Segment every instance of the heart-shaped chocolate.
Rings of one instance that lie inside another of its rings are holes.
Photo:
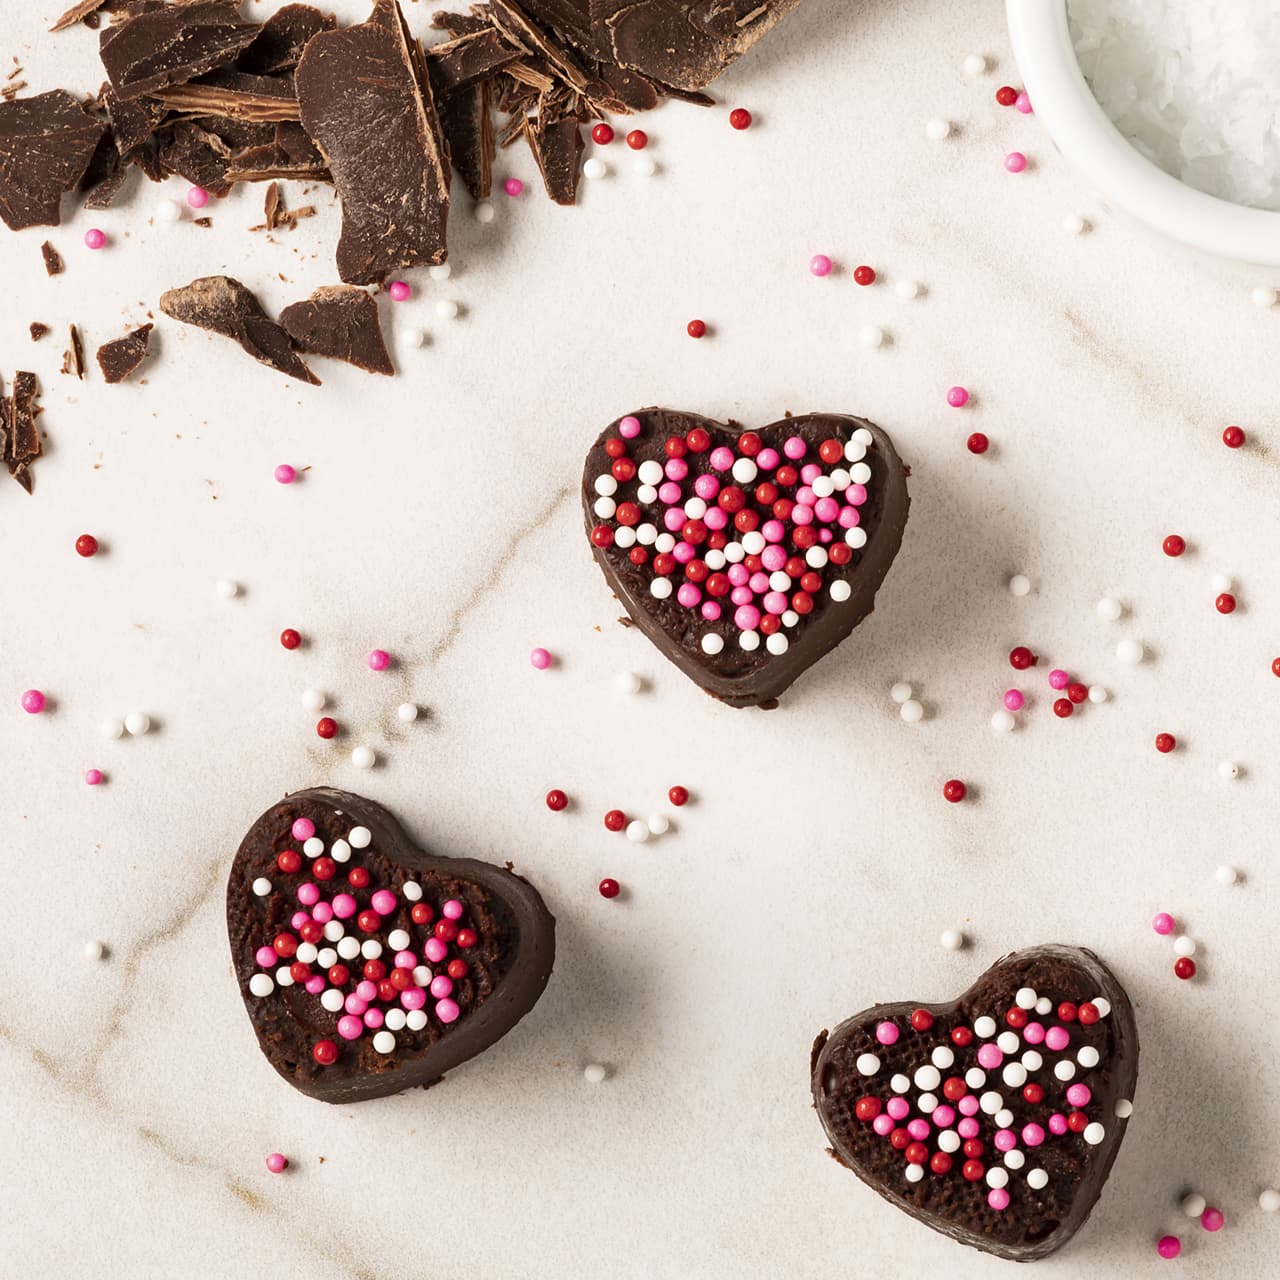
[[[841,642],[873,609],[875,596],[901,544],[908,513],[907,470],[886,433],[865,419],[824,413],[791,417],[754,431],[671,410],[649,408],[621,417],[601,434],[587,456],[582,487],[587,532],[596,560],[633,620],[671,661],[713,696],[735,707],[761,705],[777,698],[801,673]]]
[[[961,1243],[1013,1260],[1034,1261],[1063,1246],[1085,1221],[1098,1198],[1118,1152],[1131,1109],[1138,1068],[1138,1038],[1130,1002],[1119,982],[1095,954],[1084,949],[1051,945],[1014,953],[997,962],[960,998],[947,1004],[879,1004],[818,1035],[810,1061],[815,1107],[832,1143],[831,1154],[898,1208]]]
[[[431,1083],[496,1042],[536,1003],[550,976],[554,958],[554,921],[536,890],[514,872],[485,862],[428,855],[414,845],[388,811],[369,800],[336,790],[314,789],[293,794],[264,813],[245,836],[231,867],[227,889],[227,922],[233,962],[245,1005],[264,1054],[280,1075],[305,1094],[334,1104],[364,1100]]]

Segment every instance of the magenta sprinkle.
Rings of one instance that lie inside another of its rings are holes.
[[[1181,1242],[1178,1236],[1166,1235],[1159,1239],[1157,1246],[1158,1255],[1164,1259],[1174,1259],[1178,1257],[1181,1251]]]
[[[87,785],[94,786],[100,785],[104,780],[104,775],[99,769],[91,768],[85,772],[84,779]]]
[[[965,387],[957,385],[952,387],[947,391],[946,396],[947,403],[952,407],[959,408],[965,406],[970,398],[968,390]]]
[[[812,257],[809,264],[810,273],[816,277],[825,277],[831,273],[833,266],[831,258],[824,254],[819,254]]]
[[[1206,1231],[1215,1232],[1220,1231],[1225,1224],[1224,1214],[1218,1209],[1213,1207],[1207,1207],[1201,1215],[1201,1225]]]
[[[294,839],[301,841],[309,839],[315,835],[315,827],[312,821],[304,817],[300,817],[293,822],[291,830]]]
[[[542,670],[548,669],[552,663],[552,655],[544,648],[539,647],[532,650],[530,654],[530,660],[531,664],[535,669]]]
[[[1017,111],[1023,114],[1033,114],[1033,109],[1031,101],[1027,93],[1023,91],[1018,94],[1014,104]]]
[[[288,485],[294,483],[297,477],[296,469],[292,465],[285,463],[277,466],[274,470],[274,477],[277,482],[283,485]]]
[[[504,190],[507,195],[513,197],[517,197],[522,194],[524,187],[524,183],[519,178],[511,177],[504,180]]]
[[[1153,918],[1152,925],[1154,931],[1161,935],[1167,935],[1175,931],[1176,925],[1174,917],[1166,912],[1160,912]]]
[[[209,193],[202,188],[197,186],[192,186],[187,193],[187,201],[190,207],[197,209],[202,209],[209,203]]]
[[[282,1173],[288,1167],[288,1161],[282,1153],[274,1152],[267,1155],[265,1160],[266,1166],[271,1173],[276,1174]]]
[[[622,437],[628,439],[632,439],[639,436],[642,428],[639,419],[633,416],[629,415],[620,420],[619,425],[619,432]]]
[[[411,297],[412,291],[410,285],[403,281],[398,280],[392,282],[388,287],[388,293],[391,299],[396,302],[402,302],[406,301]]]
[[[387,669],[390,665],[391,660],[389,655],[386,651],[379,649],[375,649],[369,653],[367,661],[370,669],[374,671],[382,671]]]
[[[1067,687],[1070,682],[1070,677],[1068,673],[1061,669],[1053,669],[1048,676],[1048,682],[1051,687],[1056,690],[1061,690]]]
[[[1020,152],[1015,151],[1008,154],[1005,158],[1004,164],[1007,171],[1015,174],[1023,172],[1027,167],[1028,162],[1026,156]]]
[[[42,691],[34,689],[28,689],[21,696],[21,703],[23,710],[30,714],[40,714],[46,707],[46,697]]]
[[[92,228],[85,232],[84,240],[85,246],[91,250],[100,250],[106,245],[107,239],[105,233],[100,229],[96,228]]]
[[[1010,711],[1015,712],[1021,710],[1025,704],[1025,698],[1021,691],[1016,689],[1008,689],[1003,696],[1003,705]]]

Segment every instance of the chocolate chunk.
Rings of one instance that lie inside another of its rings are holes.
[[[70,27],[92,15],[105,4],[107,0],[80,0],[61,15],[50,29],[50,33],[56,33]]]
[[[197,0],[193,2],[144,11],[100,35],[100,57],[115,90],[121,99],[131,99],[182,83],[234,61],[254,40],[262,27],[239,16],[237,0]]]
[[[306,4],[289,4],[279,10],[265,21],[255,39],[239,56],[236,65],[245,72],[266,76],[293,69],[310,39],[322,31],[335,29],[335,17]]]
[[[197,279],[185,287],[164,292],[160,300],[160,309],[172,318],[231,338],[257,360],[287,375],[318,386],[320,382],[293,350],[287,332],[266,315],[256,296],[237,280],[223,275]]]
[[[146,358],[153,325],[146,324],[99,347],[95,357],[108,384],[118,383],[128,378]]]
[[[495,72],[520,58],[521,50],[507,42],[494,28],[486,28],[476,33],[467,35],[433,46],[426,51],[427,67],[438,108],[449,94],[492,76]]]
[[[655,108],[661,99],[661,94],[654,83],[639,73],[619,67],[610,62],[597,67],[597,74],[609,87],[614,96],[631,112],[640,112]]]
[[[432,16],[430,24],[434,29],[447,31],[451,37],[477,33],[488,29],[488,22],[482,17],[471,14],[463,14],[446,11],[436,11]]]
[[[49,326],[41,322],[31,322],[29,329],[30,335],[33,342],[38,342],[51,331]]]
[[[231,185],[227,175],[232,159],[232,149],[222,137],[192,121],[182,121],[174,125],[160,145],[159,162],[166,173],[176,174],[216,196],[225,196],[229,191]]]
[[[210,115],[256,122],[295,121],[299,119],[298,104],[291,85],[286,80],[238,73],[217,73],[216,77],[159,90],[157,96],[169,109],[200,116]]]
[[[41,246],[41,251],[47,275],[51,277],[61,274],[66,269],[59,253],[49,241],[45,241]]]
[[[84,374],[84,364],[83,343],[80,334],[76,325],[72,323],[69,327],[69,346],[64,355],[61,371],[64,374],[74,374],[78,379],[83,380]]]
[[[0,103],[0,217],[12,231],[39,225],[59,226],[61,196],[74,188],[84,175],[107,125],[89,115],[69,93],[59,89],[26,99]]]
[[[287,122],[277,126],[272,141],[259,146],[245,147],[234,152],[230,166],[224,176],[229,183],[278,179],[289,179],[331,182],[331,176],[324,159],[300,124]]]
[[[409,35],[396,0],[377,0],[371,18],[360,26],[320,33],[309,42],[297,67],[296,82],[303,124],[328,162],[342,204],[343,224],[337,251],[338,274],[345,283],[374,284],[396,269],[445,261],[449,182],[448,164],[420,49]]]
[[[548,194],[557,204],[574,205],[580,172],[580,158],[585,145],[577,119],[569,118],[547,125],[537,122],[526,122],[526,135],[542,176]]]
[[[12,393],[4,402],[5,429],[7,437],[5,460],[10,474],[30,494],[33,489],[33,480],[30,473],[30,464],[42,454],[42,444],[36,426],[36,420],[41,410],[35,405],[38,394],[38,384],[35,374],[28,372],[15,373]]]
[[[592,82],[567,48],[535,23],[514,0],[490,0],[488,8],[489,18],[508,40],[529,53],[541,56],[572,89],[584,95]]]
[[[490,83],[486,80],[457,91],[439,104],[439,119],[447,144],[452,169],[461,179],[469,193],[476,200],[488,199],[492,190],[492,165],[496,148],[492,117]]]
[[[345,361],[368,372],[391,375],[395,372],[382,335],[377,303],[365,290],[350,286],[328,286],[317,289],[308,300],[297,302],[285,308],[280,315],[280,324],[303,352]]]
[[[168,107],[158,99],[144,98],[122,101],[108,81],[100,91],[99,99],[108,115],[114,142],[121,156],[126,158],[147,142],[168,114]]]

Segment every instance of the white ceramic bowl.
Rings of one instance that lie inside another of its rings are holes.
[[[1107,200],[1166,236],[1219,256],[1262,265],[1280,265],[1280,213],[1248,208],[1199,192],[1171,176],[1141,154],[1114,126],[1094,97],[1078,65],[1068,28],[1066,0],[1006,0],[1007,20],[1018,67],[1035,112],[1061,152]]]

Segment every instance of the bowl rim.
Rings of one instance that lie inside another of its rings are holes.
[[[1006,0],[1007,22],[1015,57],[1035,112],[1059,150],[1105,198],[1168,237],[1212,254],[1258,265],[1280,266],[1280,212],[1250,208],[1198,191],[1169,174],[1143,155],[1126,139],[1097,102],[1079,66],[1068,27],[1067,0]]]

